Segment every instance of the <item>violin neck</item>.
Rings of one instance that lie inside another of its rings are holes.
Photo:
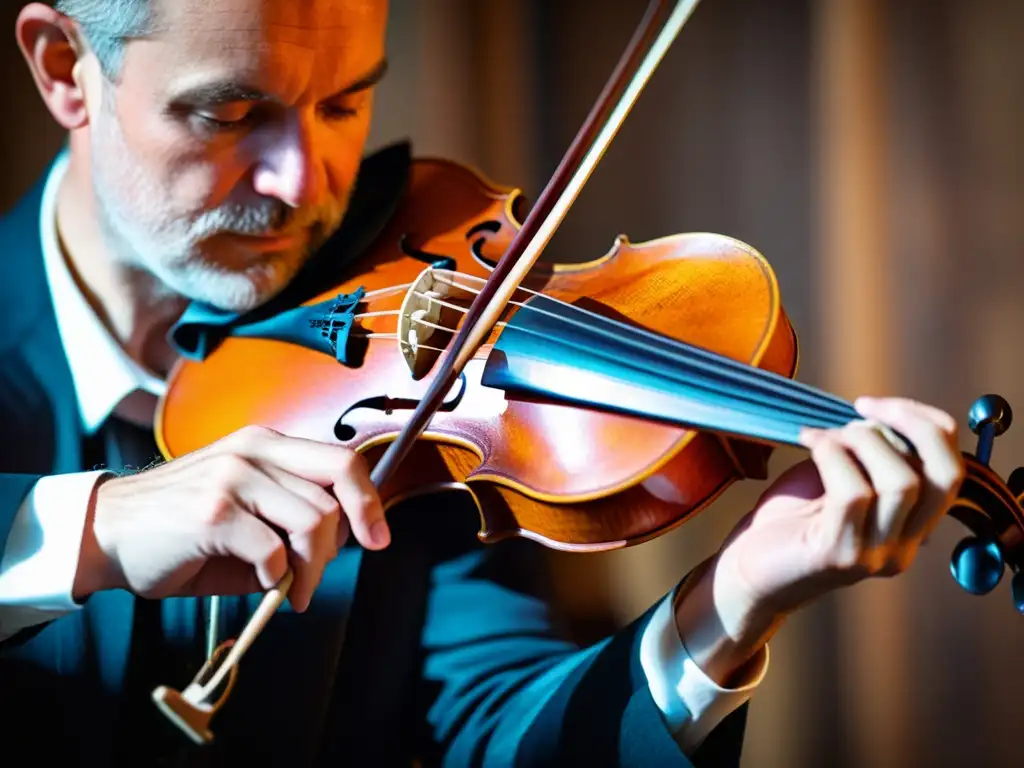
[[[544,295],[536,295],[512,317],[499,336],[486,363],[481,383],[513,395],[592,408],[779,445],[798,445],[803,427],[834,428],[862,418],[849,402],[809,386],[665,336],[587,311]]]

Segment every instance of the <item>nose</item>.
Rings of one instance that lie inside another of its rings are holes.
[[[326,175],[322,153],[318,152],[314,138],[315,126],[298,115],[291,115],[267,131],[260,152],[253,180],[255,191],[260,195],[277,199],[295,209],[316,206],[326,193]]]

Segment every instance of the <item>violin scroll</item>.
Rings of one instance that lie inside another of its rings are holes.
[[[1011,584],[1012,599],[1018,611],[1024,614],[1024,508],[1020,505],[1024,489],[1024,467],[1015,471],[1005,484],[989,466],[995,438],[1005,433],[1012,422],[1012,410],[1008,402],[998,395],[988,394],[976,399],[968,413],[968,426],[979,437],[974,455],[964,454],[967,470],[959,498],[949,513],[972,531],[974,535],[964,539],[955,547],[950,563],[951,573],[959,585],[970,594],[981,595],[989,593],[999,584],[1007,567],[1014,572]]]

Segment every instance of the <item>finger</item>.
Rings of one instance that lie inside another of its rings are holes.
[[[330,488],[339,502],[344,515],[348,518],[352,532],[363,547],[370,549],[382,549],[390,543],[390,533],[379,496],[371,481],[366,461],[359,455],[345,448],[302,438],[289,437],[264,428],[250,427],[235,433],[237,447],[246,457],[275,466],[289,473]]]
[[[935,526],[956,498],[965,474],[965,464],[957,445],[957,434],[954,422],[948,417],[937,417],[932,408],[911,401],[895,400],[868,401],[863,407],[865,414],[878,419],[904,434],[914,445],[920,459],[924,482],[916,507],[906,520],[903,533],[904,538],[918,540]]]
[[[263,464],[259,468],[287,490],[307,501],[323,518],[330,518],[321,521],[321,525],[326,525],[328,530],[335,530],[333,546],[327,548],[325,558],[328,561],[334,558],[347,538],[349,530],[347,521],[343,516],[339,502],[329,491],[317,484],[286,472],[268,464]],[[328,542],[329,538],[322,538],[324,543]],[[315,541],[321,542],[319,535]]]
[[[365,460],[361,455],[348,451],[342,458],[344,462],[341,482],[334,485],[334,491],[349,522],[352,533],[363,546],[372,549],[381,549],[388,546],[391,538],[390,531],[379,496],[370,479],[369,470]]]
[[[222,523],[210,530],[210,543],[217,555],[233,557],[253,567],[260,585],[264,590],[270,589],[284,577],[288,567],[288,556],[283,540],[267,525],[251,515],[239,510]]]
[[[871,547],[896,544],[901,538],[906,521],[918,500],[921,489],[921,481],[917,473],[881,434],[866,423],[857,421],[839,432],[839,439],[850,451],[866,472],[875,497],[874,514],[870,516],[865,533],[866,543]]]
[[[317,484],[286,472],[268,464],[263,464],[258,468],[284,489],[305,500],[321,517],[315,529],[304,535],[288,534],[294,551],[291,558],[295,565],[298,588],[292,590],[292,604],[297,610],[300,597],[308,586],[310,598],[322,579],[322,574],[328,563],[334,559],[347,540],[350,529],[347,519],[343,516],[339,502],[331,493]],[[300,569],[308,567],[316,582],[310,586],[299,577]],[[298,563],[295,553],[302,549],[305,559]]]
[[[342,515],[342,511],[339,503],[335,496],[318,484],[285,472],[272,465],[264,463],[259,468],[269,475],[280,484],[289,490],[305,499],[324,516],[332,515],[337,518],[337,533],[335,547],[335,551],[328,555],[327,560],[333,559],[346,542],[350,533],[350,527],[346,518]]]
[[[282,529],[288,538],[290,553],[289,559],[295,571],[295,578],[288,598],[297,611],[304,610],[321,579],[328,559],[336,553],[338,514],[323,514],[305,499],[259,469],[248,465],[253,468],[235,482],[234,489],[242,506],[253,514]],[[285,480],[294,485],[294,480]]]
[[[851,565],[859,560],[864,549],[865,529],[874,498],[871,487],[860,468],[834,433],[828,433],[815,438],[811,447],[812,457],[819,473],[824,491],[824,503],[820,528],[822,539],[823,552],[834,564]]]
[[[332,493],[322,486],[314,482],[287,472],[269,463],[260,463],[258,469],[265,473],[273,480],[292,493],[308,502],[310,506],[322,515],[340,515],[341,511],[339,502]]]
[[[870,412],[877,416],[883,413],[900,411],[906,413],[916,413],[918,417],[933,422],[939,430],[950,438],[952,444],[957,444],[955,439],[958,432],[958,425],[955,418],[945,411],[931,405],[907,398],[883,398],[861,397],[856,400],[854,404],[856,409],[865,416]]]

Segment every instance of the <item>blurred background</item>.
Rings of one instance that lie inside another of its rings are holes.
[[[762,252],[777,271],[784,302],[801,339],[801,379],[841,395],[900,394],[931,402],[961,418],[964,448],[974,450],[965,415],[975,396],[999,392],[1024,414],[1024,389],[1015,355],[1024,324],[1024,151],[1024,3],[1008,0],[817,0],[704,0],[679,37],[547,251],[555,261],[591,260],[606,252],[619,232],[639,241],[685,231],[717,231],[748,242]],[[1024,618],[1014,611],[1006,579],[984,599],[964,594],[949,575],[949,555],[965,531],[946,519],[907,575],[857,586],[793,617],[773,642],[770,672],[751,704],[745,767],[1024,765],[1017,701],[1024,674],[1015,661],[1024,650]],[[577,131],[644,12],[645,0],[392,0],[391,73],[379,91],[373,146],[409,137],[418,153],[455,158],[535,199]],[[590,640],[636,617],[716,547],[765,486],[753,483],[735,487],[699,517],[659,541],[603,555],[552,555],[564,601],[582,640]],[[63,137],[44,111],[13,42],[13,22],[21,3],[6,0],[2,15],[3,176],[0,180],[0,209],[7,210],[44,169]],[[998,439],[992,464],[1003,477],[1024,460],[1024,425]],[[801,455],[780,450],[773,459],[772,477]]]

